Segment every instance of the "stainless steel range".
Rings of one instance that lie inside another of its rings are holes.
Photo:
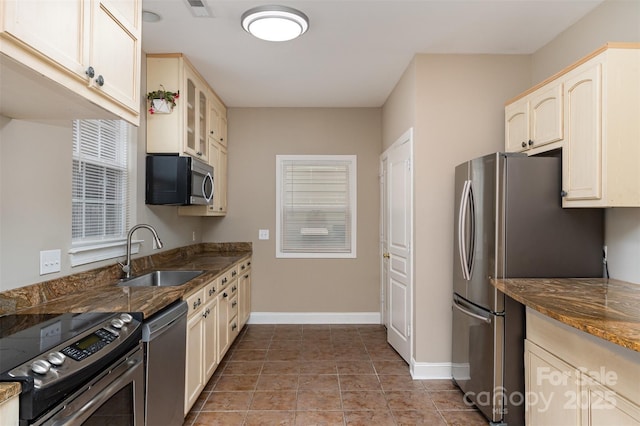
[[[79,314],[14,314],[0,317],[0,381],[21,383],[22,389],[20,396],[20,425],[58,424],[64,425],[93,423],[127,425],[144,425],[144,379],[141,317],[135,314],[101,313],[83,313]]]

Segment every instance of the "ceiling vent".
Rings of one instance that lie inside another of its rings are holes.
[[[202,0],[186,0],[188,4],[192,14],[196,17],[208,17],[211,15],[210,14],[205,4]]]

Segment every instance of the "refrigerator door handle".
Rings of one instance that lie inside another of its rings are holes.
[[[476,223],[475,210],[475,199],[472,185],[472,181],[469,181],[468,190],[468,205],[470,221],[470,228],[469,232],[470,236],[469,241],[468,254],[466,266],[468,268],[467,272],[467,276],[470,281],[471,279],[473,268],[475,248]]]
[[[475,219],[474,214],[472,189],[470,180],[466,180],[463,187],[460,204],[460,208],[458,218],[458,242],[460,261],[464,280],[471,280],[473,248],[475,241]],[[471,233],[471,239],[469,239],[469,247],[467,247],[467,242],[468,238],[466,225],[468,213],[470,213],[471,221],[470,231]]]
[[[474,313],[465,309],[460,305],[458,301],[454,299],[453,307],[454,307],[464,314],[471,317],[482,321],[488,324],[491,324],[491,317],[482,316],[482,315]]]

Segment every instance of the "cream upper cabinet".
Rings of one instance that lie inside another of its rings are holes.
[[[105,110],[134,124],[139,125],[141,46],[141,0],[110,1],[106,0],[31,1],[5,0],[0,6],[2,12],[0,39],[0,51],[37,74],[36,81],[43,76]],[[34,115],[39,113],[35,107]],[[97,116],[94,118],[110,118]]]
[[[180,206],[178,209],[178,214],[184,216],[223,216],[227,214],[227,153],[226,130],[226,108],[218,102],[215,94],[209,93],[209,117],[210,129],[208,137],[208,149],[209,163],[213,168],[214,192],[213,201],[210,205],[186,206]]]
[[[147,93],[159,90],[181,93],[176,101],[176,105],[170,113],[147,112],[147,153],[171,153],[183,155],[189,155],[202,161],[208,162],[208,150],[207,133],[209,128],[208,105],[208,86],[189,62],[182,54],[156,54],[147,56]]]
[[[640,120],[640,49],[622,49],[610,48],[587,60],[563,76],[566,137],[563,146],[563,207],[640,207],[640,199]]]
[[[507,152],[519,152],[533,150],[563,140],[562,84],[554,82],[544,86],[525,96],[505,106],[505,136]],[[553,147],[545,147],[544,150],[553,149]]]

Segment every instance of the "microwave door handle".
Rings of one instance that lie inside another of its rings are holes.
[[[210,202],[213,197],[213,179],[210,173],[207,173],[205,177],[202,182],[202,192],[203,196],[207,202],[207,203]],[[212,189],[210,194],[207,194],[206,189],[206,182],[208,178],[211,182],[211,185]]]

